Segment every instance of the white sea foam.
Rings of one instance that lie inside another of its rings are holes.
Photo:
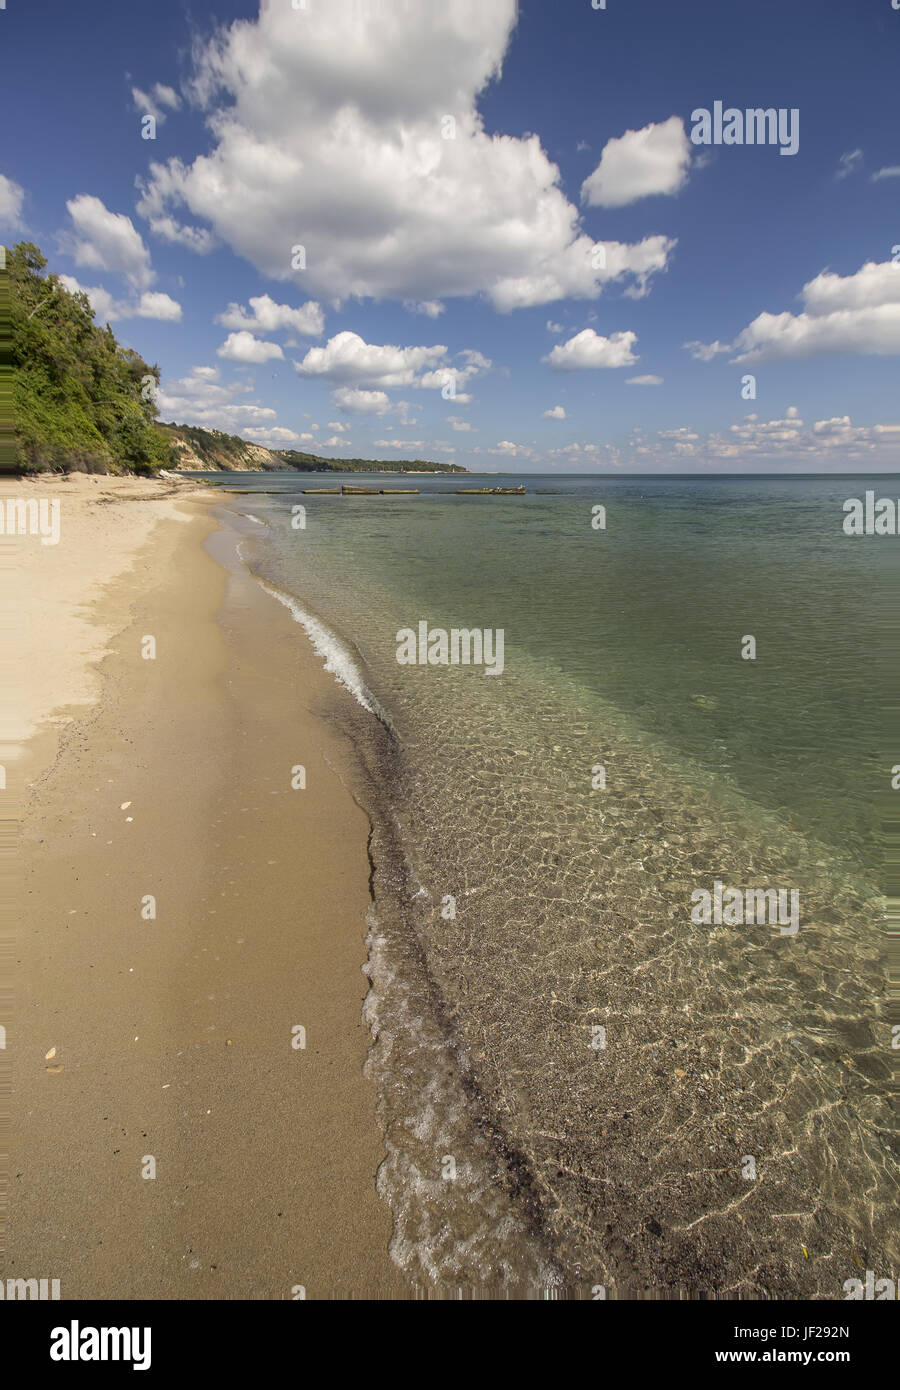
[[[241,515],[254,522],[262,526],[266,526],[266,523],[259,518],[249,513],[243,513],[242,511]]]
[[[389,1256],[417,1287],[425,1287],[443,1297],[458,1289],[518,1288],[536,1291],[555,1287],[560,1278],[531,1239],[502,1184],[497,1181],[497,1160],[474,1125],[456,1068],[447,1066],[447,1040],[424,1005],[421,982],[412,979],[371,906],[367,914],[367,960],[364,971],[370,982],[362,1013],[373,1040],[363,1072],[379,1090],[378,1115],[384,1137],[385,1156],[377,1170],[376,1189],[392,1210],[393,1225]],[[444,1177],[443,1164],[449,1156],[456,1160],[456,1174],[452,1182]]]
[[[375,696],[366,684],[352,655],[338,637],[318,619],[306,611],[294,597],[261,580],[262,587],[288,609],[294,618],[305,630],[318,654],[324,658],[324,669],[335,677],[338,683],[350,692],[359,704],[387,726],[391,727],[389,718]]]

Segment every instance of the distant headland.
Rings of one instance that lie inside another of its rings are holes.
[[[361,458],[330,458],[316,454],[288,449],[273,450],[222,431],[172,423],[161,423],[156,427],[168,437],[172,453],[167,469],[184,472],[199,471],[283,471],[289,469],[301,472],[449,474],[465,474],[469,470],[459,465],[421,460],[380,460]]]

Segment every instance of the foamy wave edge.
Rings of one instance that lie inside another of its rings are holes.
[[[261,587],[290,611],[295,621],[304,628],[315,650],[324,659],[324,669],[333,675],[338,684],[344,687],[365,710],[373,715],[389,729],[393,731],[389,717],[372,691],[368,688],[352,655],[338,637],[323,623],[303,608],[295,597],[285,593],[263,580],[259,580]]]

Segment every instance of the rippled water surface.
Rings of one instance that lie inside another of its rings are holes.
[[[527,497],[459,498],[456,479],[417,479],[419,497],[302,497],[295,476],[246,484],[286,489],[229,501],[267,523],[246,551],[255,570],[294,605],[323,650],[348,687],[344,715],[360,749],[364,799],[373,813],[376,899],[370,941],[372,1059],[389,1149],[378,1183],[395,1212],[394,1256],[420,1283],[520,1290],[560,1283],[574,1292],[715,1291],[749,1297],[842,1296],[842,1281],[866,1268],[897,1277],[897,1158],[889,1096],[890,1030],[884,1012],[883,882],[879,866],[878,808],[893,761],[887,733],[887,613],[896,600],[897,538],[844,537],[842,501],[866,490],[898,496],[897,478],[525,478]],[[396,632],[424,620],[432,627],[504,629],[505,671],[398,665]],[[727,886],[798,890],[801,929],[791,936],[772,923],[698,925],[691,920],[692,891]],[[291,529],[291,505],[307,506],[306,529]],[[606,507],[606,529],[591,526],[595,505]],[[746,637],[756,639],[756,660],[741,659]]]

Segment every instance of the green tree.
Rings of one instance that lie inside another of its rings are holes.
[[[55,274],[45,274],[47,260],[35,244],[21,241],[8,256],[6,273],[0,272],[8,293],[10,330],[6,363],[0,335],[0,394],[7,384],[13,424],[12,462],[21,472],[44,469],[154,473],[171,461],[170,443],[156,425],[155,389],[160,377],[159,367],[148,365],[137,353],[118,344],[110,325],[100,328],[85,294],[68,292]],[[4,364],[11,370],[11,382],[1,374]],[[7,403],[0,395],[0,408]]]

